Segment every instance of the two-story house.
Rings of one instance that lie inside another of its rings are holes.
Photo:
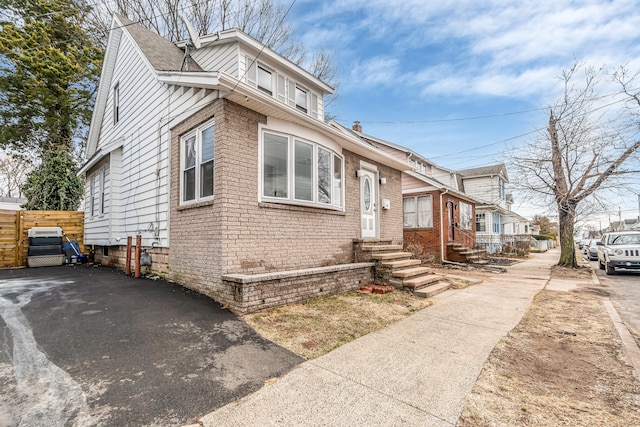
[[[514,245],[518,238],[517,236],[522,236],[523,241],[528,242],[529,238],[524,235],[531,235],[530,223],[527,219],[512,211],[513,199],[512,195],[505,189],[509,181],[505,164],[498,164],[489,166],[467,169],[458,171],[460,182],[460,187],[464,193],[472,197],[477,201],[475,215],[477,244],[484,247],[488,253],[497,253],[502,251],[505,244]]]
[[[86,174],[85,243],[94,247],[97,261],[116,266],[124,266],[126,239],[141,234],[142,246],[151,258],[151,270],[229,305],[237,311],[248,311],[355,288],[372,278],[371,264],[353,262],[353,240],[382,239],[398,243],[403,242],[401,176],[406,164],[356,137],[324,123],[324,97],[334,89],[241,31],[232,29],[175,44],[117,14],[113,19],[87,143],[86,162],[80,172]]]

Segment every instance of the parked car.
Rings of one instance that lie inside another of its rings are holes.
[[[598,243],[598,254],[597,256],[600,269],[605,270],[607,275],[615,274],[617,268],[640,270],[640,231],[623,231],[606,233]]]
[[[597,245],[598,239],[589,239],[583,241],[582,252],[585,257],[590,260],[598,260],[598,247]]]

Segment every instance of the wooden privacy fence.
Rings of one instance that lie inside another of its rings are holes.
[[[28,230],[33,227],[61,227],[71,241],[77,239],[81,252],[85,252],[84,241],[84,212],[72,211],[40,211],[36,210],[22,211],[14,211],[0,210],[0,268],[18,267],[26,265],[26,259],[29,245]],[[63,236],[63,242],[67,240]]]

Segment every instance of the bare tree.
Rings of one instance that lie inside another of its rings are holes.
[[[0,196],[7,197],[15,197],[20,198],[25,196],[22,191],[22,187],[26,180],[28,174],[32,169],[32,162],[22,157],[2,152],[0,155]]]
[[[563,96],[550,110],[547,131],[534,143],[513,150],[510,154],[511,162],[517,185],[531,197],[537,197],[549,204],[555,204],[558,213],[561,250],[559,265],[573,268],[578,267],[573,236],[577,217],[589,207],[607,204],[601,196],[602,191],[622,186],[626,177],[634,171],[622,167],[626,160],[638,152],[640,142],[637,138],[638,123],[635,119],[630,126],[623,111],[616,110],[616,117],[612,118],[610,99],[599,95],[596,91],[603,71],[577,63],[562,74]],[[639,93],[632,91],[630,75],[618,73],[614,80],[623,84],[623,90],[628,90],[627,99],[639,101]],[[576,83],[582,77],[584,81]]]

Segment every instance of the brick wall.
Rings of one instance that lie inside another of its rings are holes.
[[[112,246],[108,246],[108,256],[103,256],[103,246],[96,246],[94,248],[94,260],[96,263],[124,270],[126,266],[126,245]],[[168,262],[169,252],[169,248],[145,248],[147,252],[151,257],[152,262],[152,266],[145,266],[141,268],[142,274],[149,273],[156,274],[163,277],[167,277],[169,266]],[[131,255],[131,272],[133,273],[135,266],[135,247],[133,245]],[[135,243],[135,236],[132,241]]]
[[[447,202],[452,201],[458,208],[454,210],[454,224],[460,224],[460,211],[459,207],[462,200],[449,194],[444,195],[442,201],[442,206],[440,206],[440,191],[435,190],[428,192],[422,192],[407,194],[403,196],[411,196],[431,194],[433,202],[433,228],[426,228],[418,229],[406,228],[403,232],[405,249],[411,251],[425,261],[432,262],[441,263],[443,259],[441,247],[441,231],[444,232],[445,245],[449,242],[448,233],[448,229],[450,222],[447,211]],[[469,247],[475,247],[475,207],[472,210],[472,230],[465,231],[456,226],[453,242],[457,242]],[[443,223],[441,230],[441,216]]]
[[[376,263],[361,263],[339,266],[344,268],[323,267],[302,271],[295,271],[287,274],[269,273],[251,276],[237,275],[226,275],[222,277],[223,282],[233,293],[224,295],[231,300],[222,301],[230,306],[237,313],[245,313],[258,311],[282,305],[296,303],[313,298],[341,293],[356,289],[373,281],[373,268]]]
[[[359,179],[355,174],[361,160],[368,160],[347,151],[342,152],[345,159],[345,201],[346,211],[342,212],[318,208],[258,202],[259,161],[259,123],[266,123],[266,117],[227,100],[219,100],[172,129],[171,146],[170,243],[171,249],[168,257],[170,278],[200,292],[221,300],[232,297],[233,293],[220,279],[223,274],[252,274],[348,263],[352,261],[352,240],[360,237],[360,208]],[[194,206],[179,206],[180,164],[180,136],[213,117],[215,122],[214,200]],[[402,238],[401,172],[377,164],[381,178],[385,177],[388,182],[380,187],[380,197],[391,199],[391,209],[380,211],[380,235],[400,243]]]

